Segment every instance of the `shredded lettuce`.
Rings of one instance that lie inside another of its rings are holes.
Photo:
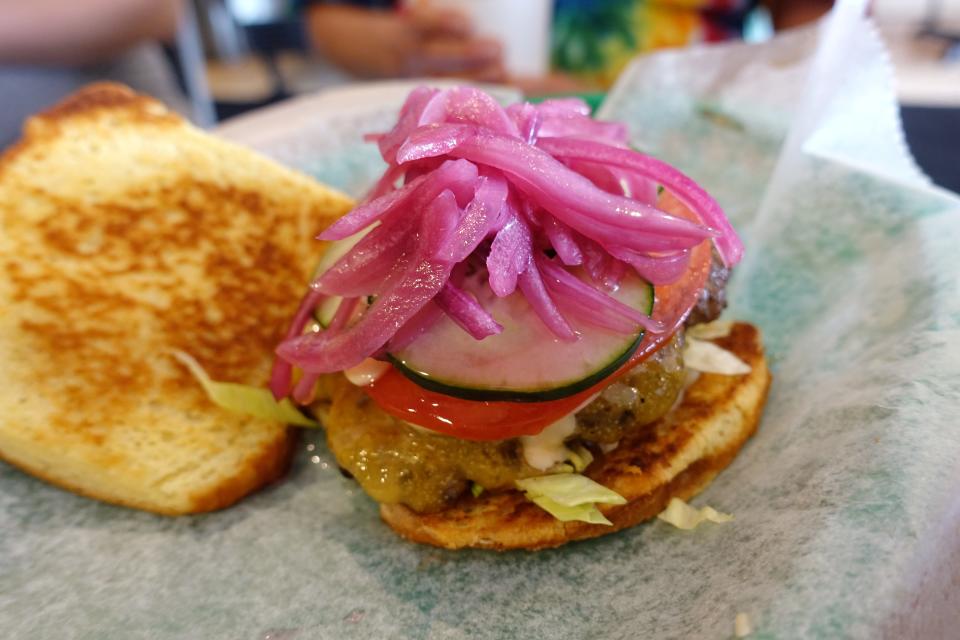
[[[471,486],[471,493],[474,498],[478,498],[485,490],[483,486],[479,484],[474,482]]]
[[[268,389],[235,383],[214,381],[209,376],[197,360],[183,351],[175,350],[172,355],[186,367],[199,382],[212,402],[220,407],[232,412],[304,427],[320,427],[318,422],[303,415],[287,397],[278,403]]]
[[[608,504],[621,505],[627,502],[625,498],[585,476],[574,473],[561,473],[518,480],[515,485],[526,494],[527,498],[561,521],[581,521],[597,524],[611,524],[597,508],[597,504]]]
[[[612,523],[602,514],[594,503],[590,503],[574,506],[567,506],[556,502],[544,496],[530,497],[529,499],[533,502],[559,520],[564,522],[571,521],[580,521],[595,524],[604,524],[612,527]]]
[[[732,515],[719,512],[708,506],[697,509],[679,498],[673,497],[665,510],[656,517],[678,528],[688,530],[694,529],[703,522],[708,521],[719,524],[728,522],[734,519]]]
[[[751,367],[740,359],[734,354],[710,342],[687,337],[683,353],[684,365],[690,369],[702,372],[726,375],[741,375],[751,372]]]
[[[579,443],[573,447],[568,449],[569,453],[568,457],[569,461],[572,465],[575,472],[579,473],[585,470],[590,465],[594,458],[591,452],[584,446]]]
[[[707,340],[721,338],[728,336],[732,329],[734,323],[729,320],[716,320],[712,322],[695,325],[690,327],[685,331],[685,336],[700,340]]]
[[[529,495],[540,495],[545,496],[558,503],[567,506],[575,506],[586,503],[598,503],[619,505],[627,503],[625,498],[585,476],[577,474],[556,474],[529,478],[516,481],[517,486]]]
[[[584,471],[594,459],[592,453],[583,445],[578,443],[572,448],[564,447],[565,461],[554,465],[548,469],[553,474],[565,473],[580,473]]]

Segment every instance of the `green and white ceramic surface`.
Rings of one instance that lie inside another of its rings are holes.
[[[603,116],[628,121],[635,144],[678,165],[716,193],[747,241],[748,258],[734,279],[731,315],[757,322],[768,340],[776,379],[761,429],[736,460],[696,502],[735,514],[734,522],[681,532],[658,520],[609,537],[538,553],[447,552],[403,542],[380,523],[374,503],[340,474],[318,433],[305,433],[290,478],[218,514],[171,519],[88,501],[0,465],[0,627],[8,638],[308,640],[330,638],[731,638],[737,613],[748,614],[755,638],[937,637],[957,621],[958,531],[960,527],[960,424],[960,204],[949,195],[927,188],[903,151],[881,46],[862,22],[849,20],[845,60],[831,60],[837,33],[811,31],[760,46],[734,46],[655,56],[631,67],[604,107]],[[309,100],[226,127],[228,134],[358,195],[380,168],[374,149],[359,136],[383,127],[397,105],[397,88],[366,87],[370,102],[320,108]]]

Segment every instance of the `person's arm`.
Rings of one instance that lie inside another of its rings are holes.
[[[106,59],[143,40],[171,38],[175,32],[180,0],[0,0],[0,63],[15,64],[75,65],[91,63]]]
[[[496,81],[504,79],[500,48],[497,43],[475,37],[468,22],[459,14],[432,10],[415,5],[404,13],[394,11],[366,9],[337,4],[312,4],[307,11],[307,28],[313,46],[330,61],[357,76],[366,77],[446,76],[458,75],[481,80]]]
[[[762,4],[766,6],[771,14],[776,30],[791,28],[809,23],[819,18],[830,10],[833,4],[833,0],[763,0]]]

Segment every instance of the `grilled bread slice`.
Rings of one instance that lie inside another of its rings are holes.
[[[555,547],[571,541],[604,535],[636,524],[660,514],[672,497],[687,499],[702,491],[732,460],[757,427],[771,380],[758,330],[749,324],[737,323],[729,335],[714,342],[732,352],[753,368],[749,374],[734,376],[702,374],[686,392],[682,402],[672,413],[649,427],[636,430],[621,441],[617,449],[595,460],[585,474],[628,499],[627,505],[598,507],[614,526],[596,525],[579,522],[560,522],[515,491],[482,494],[478,499],[468,495],[451,507],[437,513],[419,514],[400,504],[381,505],[381,517],[404,538],[445,548],[536,549]]]
[[[220,509],[278,477],[289,462],[292,441],[285,425],[229,413],[212,405],[191,375],[169,355],[174,348],[195,356],[214,379],[259,385],[267,383],[273,351],[316,264],[316,232],[352,207],[349,198],[249,151],[196,130],[155,101],[118,85],[100,84],[85,89],[27,123],[23,139],[0,158],[0,398],[0,457],[29,473],[86,496],[164,514],[183,514]]]

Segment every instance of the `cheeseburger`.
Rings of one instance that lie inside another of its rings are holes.
[[[378,503],[385,522],[408,539],[450,548],[545,548],[614,531],[657,515],[673,497],[685,499],[699,492],[728,463],[756,428],[770,381],[757,329],[745,324],[718,321],[729,271],[741,258],[743,246],[717,202],[688,177],[667,164],[631,149],[624,125],[593,120],[585,103],[570,99],[502,106],[473,87],[441,91],[421,86],[409,95],[392,130],[368,138],[377,144],[388,169],[362,203],[319,235],[327,244],[323,260],[277,353],[271,384],[274,395],[310,407],[323,421],[329,446],[339,465]]]

